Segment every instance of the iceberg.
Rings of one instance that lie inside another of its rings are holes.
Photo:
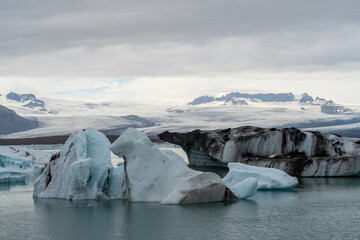
[[[110,143],[106,136],[92,128],[88,128],[83,131],[76,132],[71,135],[62,148],[59,155],[51,160],[41,175],[36,179],[34,189],[34,197],[45,198],[59,198],[71,200],[82,199],[101,199],[108,198],[107,192],[110,182],[110,176],[113,170],[111,163]]]
[[[165,132],[158,135],[161,140],[181,146],[187,154],[190,166],[217,166],[226,167],[229,162],[237,162],[262,167],[269,167],[278,169],[284,171],[292,176],[301,177],[331,177],[360,176],[360,144],[356,140],[345,137],[339,135],[329,134],[324,135],[319,132],[309,131],[304,131],[294,128],[286,128],[282,129],[272,128],[262,128],[250,126],[243,126],[238,128],[213,130],[201,131],[203,130],[196,130],[187,133]]]
[[[252,196],[257,190],[257,179],[249,178],[239,183],[229,184],[230,190],[221,178],[215,173],[196,171],[188,168],[184,159],[177,154],[165,149],[160,149],[144,134],[135,129],[129,128],[111,145],[105,135],[93,129],[89,128],[82,131],[73,133],[65,143],[59,154],[53,156],[43,172],[35,181],[33,197],[42,198],[58,198],[71,200],[90,199],[109,199],[118,198],[138,202],[159,202],[163,204],[176,204],[213,202],[239,198],[243,199]],[[116,155],[123,158],[125,162],[119,162],[115,168],[111,164],[111,151]]]
[[[46,152],[30,149],[20,146],[0,146],[0,183],[10,183],[19,182],[24,183],[33,178],[38,176],[45,169],[46,163],[50,158],[51,154]]]
[[[257,189],[290,189],[294,187],[299,183],[296,177],[292,177],[283,171],[277,169],[252,166],[240,163],[228,163],[229,171],[227,175],[223,179],[227,187],[234,192],[235,196],[238,188],[236,185],[244,181],[249,178],[253,178],[257,179],[258,183]]]
[[[111,149],[114,154],[124,158],[124,177],[122,178],[125,183],[124,190],[121,194],[130,201],[141,202],[160,202],[164,204],[175,204],[222,201],[228,199],[231,194],[219,176],[212,173],[205,173],[193,170],[187,167],[177,154],[173,154],[165,151],[161,151],[156,145],[154,145],[146,135],[133,128],[129,128],[111,145]],[[110,186],[113,186],[113,180],[118,182],[115,186],[121,182],[121,173],[118,180],[114,180],[111,176],[110,182]]]

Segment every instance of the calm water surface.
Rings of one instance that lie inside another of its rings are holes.
[[[153,203],[131,203],[121,200],[97,201],[76,201],[72,202],[62,200],[32,199],[32,186],[26,186],[0,185],[0,240],[13,239],[107,239],[237,239],[360,239],[360,178],[336,178],[334,179],[302,179],[299,186],[293,191],[266,191],[258,192],[252,199],[225,203],[218,203],[183,205],[176,206]]]

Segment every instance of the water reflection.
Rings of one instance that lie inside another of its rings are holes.
[[[228,233],[228,220],[239,221],[238,217],[234,212],[241,212],[243,216],[257,215],[258,203],[253,200],[244,200],[228,202],[201,204],[177,205],[162,205],[158,203],[132,203],[122,200],[98,201],[70,201],[54,199],[34,199],[35,211],[41,221],[39,224],[48,235],[44,237],[59,236],[59,239],[77,239],[81,237],[83,239],[112,239],[116,238],[127,239],[168,239],[168,236],[191,238],[194,230],[197,231],[196,236],[202,236],[213,237],[214,231],[209,232],[207,227],[204,227],[204,223],[209,220],[219,219],[216,228],[216,235],[220,238]],[[184,232],[187,229],[192,229],[192,231]],[[220,219],[228,219],[224,222]]]
[[[0,183],[0,191],[9,191],[13,188],[11,187],[20,186],[25,186],[28,184],[24,182],[20,182],[16,183],[16,182],[14,183]]]
[[[40,225],[44,228],[44,232],[49,235],[46,238],[50,239],[57,235],[59,239],[102,239],[127,238],[128,232],[129,230],[127,217],[128,213],[128,202],[121,200],[95,201],[93,200],[75,201],[71,201],[55,199],[34,199],[35,213],[39,216],[41,216],[41,221]]]
[[[259,191],[250,199],[258,200],[262,200],[279,201],[287,200],[287,201],[296,199],[298,194],[296,191]]]
[[[353,224],[358,221],[358,211],[360,204],[357,200],[360,193],[360,178],[328,178],[326,179],[300,179],[300,185],[292,191],[260,191],[254,196],[247,200],[200,204],[178,205],[162,205],[158,203],[132,203],[122,200],[94,201],[96,200],[71,201],[56,199],[32,199],[32,186],[26,186],[0,185],[0,239],[76,239],[214,239],[305,239],[354,238],[360,234]],[[338,231],[339,227],[348,231],[346,236],[345,231]]]
[[[0,191],[10,191],[11,187],[11,184],[3,183],[1,183],[0,186]]]
[[[313,186],[311,187],[322,186],[360,186],[360,177],[349,177],[347,178],[300,178],[299,180],[299,184],[297,187],[306,187]]]

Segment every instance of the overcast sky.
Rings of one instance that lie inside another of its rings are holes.
[[[1,91],[33,92],[44,97],[105,101],[128,99],[190,99],[203,94],[233,91],[252,92],[308,92],[313,95],[330,98],[339,102],[360,103],[360,1],[304,0],[260,0],[238,1],[227,0],[137,1],[100,1],[96,0],[78,1],[66,1],[50,0],[42,1],[0,0],[0,73]]]

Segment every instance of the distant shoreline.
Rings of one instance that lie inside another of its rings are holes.
[[[18,138],[0,139],[0,145],[45,145],[60,144],[64,144],[69,137],[71,135],[66,135],[62,136],[48,136],[44,137],[26,138]],[[117,135],[107,135],[107,137],[112,144],[119,136]],[[151,136],[150,139],[154,142],[163,142],[155,136]]]
[[[43,137],[25,138],[10,138],[0,139],[0,145],[45,145],[60,144],[64,144],[70,135],[63,135],[61,136],[47,136]],[[356,132],[355,134],[347,133],[346,133],[340,135],[344,137],[356,138],[360,138],[360,134]],[[148,136],[152,142],[159,143],[164,142],[155,135]],[[119,136],[120,135],[106,135],[106,136],[112,144]]]

